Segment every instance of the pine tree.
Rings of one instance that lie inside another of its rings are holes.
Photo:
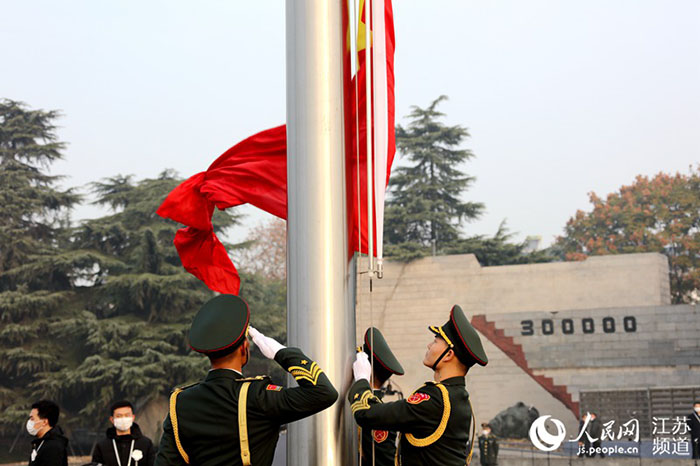
[[[59,190],[56,186],[60,178],[47,173],[48,166],[62,158],[64,144],[57,139],[55,121],[60,115],[55,111],[31,110],[23,103],[5,99],[0,102],[0,218],[0,284],[0,414],[0,433],[14,433],[26,417],[31,400],[44,393],[31,387],[36,372],[60,370],[65,365],[46,336],[48,328],[59,318],[59,311],[73,298],[72,287],[74,265],[85,259],[78,254],[64,254],[60,247],[68,241],[68,211],[80,198],[71,190]]]
[[[444,245],[460,238],[460,227],[463,222],[477,219],[484,209],[484,204],[464,201],[460,198],[473,182],[475,178],[462,172],[459,166],[473,157],[471,151],[459,148],[469,135],[467,129],[459,125],[448,126],[438,120],[445,115],[435,109],[446,98],[441,96],[424,109],[414,105],[409,116],[411,120],[407,128],[398,125],[396,132],[397,149],[406,156],[410,164],[396,169],[390,180],[390,195],[386,204],[384,235],[387,255],[403,259],[409,259],[429,254],[432,248],[438,254]]]
[[[558,258],[549,249],[526,252],[527,242],[513,242],[514,233],[509,232],[505,220],[499,225],[498,231],[492,236],[477,235],[454,241],[444,246],[444,254],[465,254],[470,253],[475,255],[481,266],[491,266],[525,264],[551,262]]]

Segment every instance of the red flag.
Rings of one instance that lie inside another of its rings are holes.
[[[171,192],[157,211],[158,215],[186,225],[177,232],[174,242],[185,269],[200,279],[212,290],[237,295],[241,284],[238,274],[225,249],[214,233],[211,221],[214,205],[221,210],[248,202],[278,217],[287,219],[286,126],[279,126],[253,135],[224,152],[208,169],[189,178]],[[351,76],[351,49],[349,42],[344,53],[344,81],[347,195],[349,239],[349,251],[367,252],[367,203],[361,201],[358,207],[358,185],[362,201],[367,198],[366,107],[365,47],[358,47],[359,62],[356,76]],[[394,85],[393,64],[394,46],[393,15],[390,0],[384,0],[386,66],[381,68],[386,70],[386,119],[388,138],[386,149],[386,183],[389,177],[395,151],[394,132]],[[345,37],[349,38],[349,18],[346,7],[343,19]],[[376,246],[376,228],[373,232]]]
[[[222,293],[239,294],[240,280],[237,271],[223,246],[214,233],[211,221],[214,206],[223,209],[246,203],[250,203],[278,217],[286,218],[287,209],[286,188],[286,126],[279,126],[253,135],[226,151],[205,171],[190,177],[169,194],[156,213],[187,226],[177,232],[174,242],[185,269],[204,282],[211,289]]]
[[[367,55],[366,34],[367,13],[365,0],[360,0],[359,13],[360,19],[357,30],[357,72],[355,76],[351,76],[352,49],[348,43],[345,48],[344,63],[344,98],[346,141],[346,163],[348,222],[354,227],[349,231],[350,251],[357,251],[359,243],[361,253],[368,253],[367,180],[367,126],[366,59]],[[384,52],[377,55],[383,56],[385,63],[383,67],[372,65],[372,72],[375,77],[372,81],[372,90],[377,79],[376,72],[381,68],[384,73],[385,85],[386,101],[381,103],[373,96],[373,111],[382,106],[386,114],[384,119],[386,123],[385,138],[386,147],[378,148],[374,136],[380,128],[372,128],[375,160],[378,153],[383,153],[385,158],[386,175],[381,184],[370,180],[370,185],[375,187],[373,194],[373,199],[381,199],[381,219],[383,219],[383,192],[378,193],[376,187],[378,183],[385,187],[388,183],[395,152],[395,129],[394,59],[395,45],[392,4],[390,0],[384,0],[383,23],[384,41],[376,41],[384,43]],[[377,222],[377,204],[373,213],[373,239],[374,249],[372,253],[376,256],[380,242],[376,236],[383,226],[383,221]],[[344,16],[345,38],[351,37],[349,15]],[[376,53],[371,53],[369,57],[377,57]],[[369,46],[373,52],[374,41]],[[377,7],[377,2],[373,2],[373,8]],[[358,206],[358,186],[360,199]]]

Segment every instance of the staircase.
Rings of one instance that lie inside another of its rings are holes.
[[[483,335],[509,357],[512,361],[555,398],[561,402],[578,418],[579,416],[579,403],[574,401],[566,386],[554,384],[553,379],[542,375],[536,375],[528,364],[522,346],[514,341],[512,337],[506,336],[503,330],[496,327],[494,323],[487,320],[484,315],[474,315],[470,323]]]

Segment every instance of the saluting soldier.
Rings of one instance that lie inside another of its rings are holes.
[[[406,399],[384,404],[372,393],[369,385],[370,365],[366,353],[358,353],[353,368],[355,381],[348,396],[356,422],[364,429],[398,430],[400,438],[397,463],[406,466],[419,465],[462,466],[471,459],[471,450],[467,453],[467,444],[473,450],[473,440],[469,439],[470,425],[473,421],[472,410],[465,384],[465,377],[468,370],[474,364],[485,366],[488,361],[477,332],[469,322],[460,307],[456,305],[451,309],[449,321],[442,326],[430,326],[429,330],[436,336],[429,346],[422,363],[434,371],[434,380],[427,382]]]
[[[374,362],[370,383],[372,386],[374,395],[381,401],[384,396],[385,392],[382,388],[393,374],[404,375],[404,369],[396,358],[379,329],[370,326],[365,333],[363,341],[362,351],[369,356],[373,354]],[[360,462],[361,466],[391,466],[395,465],[396,445],[396,431],[365,429],[360,428]]]
[[[338,397],[338,393],[318,365],[296,348],[287,348],[249,326],[250,313],[246,302],[237,296],[219,295],[206,303],[194,318],[189,334],[189,345],[196,351],[207,355],[211,363],[211,370],[202,382],[173,392],[170,398],[169,413],[163,424],[163,433],[155,465],[159,466],[188,464],[202,466],[231,465],[271,465],[281,425],[310,416],[332,405]],[[267,376],[245,378],[240,371],[249,359],[248,332],[265,357],[273,359],[294,376],[300,386],[293,388],[285,388],[273,384]]]

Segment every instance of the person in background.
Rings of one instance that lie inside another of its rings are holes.
[[[693,411],[687,418],[687,424],[691,437],[692,459],[700,459],[700,401],[695,401],[693,405]]]
[[[595,457],[598,452],[602,459],[605,455],[601,452],[596,451],[601,448],[602,442],[601,438],[603,429],[602,423],[598,418],[597,413],[593,412],[590,415],[590,422],[587,430],[589,434],[590,444],[590,448],[588,456]]]
[[[68,440],[63,434],[61,428],[57,425],[60,413],[60,409],[56,403],[46,400],[41,400],[32,405],[29,418],[26,425],[26,428],[29,434],[35,437],[31,442],[32,448],[30,455],[29,466],[67,466],[67,458]]]
[[[153,466],[155,459],[156,451],[151,440],[143,435],[138,424],[134,422],[135,418],[133,406],[129,401],[118,401],[111,406],[109,420],[114,425],[106,430],[106,438],[96,444],[92,457],[92,462],[108,466]]]
[[[498,442],[496,437],[492,432],[491,426],[486,423],[482,423],[482,432],[478,439],[479,441],[480,461],[482,466],[497,466],[498,446]]]

